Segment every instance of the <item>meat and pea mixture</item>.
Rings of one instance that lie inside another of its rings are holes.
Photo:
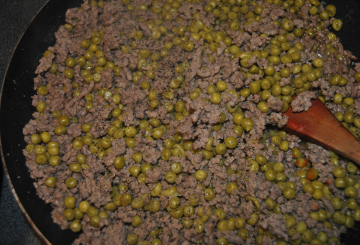
[[[210,0],[165,0],[85,1],[81,7],[67,10],[65,23],[56,33],[56,44],[45,52],[36,71],[33,104],[37,110],[23,131],[27,144],[24,155],[39,196],[54,207],[52,218],[62,228],[82,233],[74,244],[287,244],[340,244],[338,237],[360,219],[359,171],[357,166],[318,146],[304,141],[281,130],[288,120],[283,114],[290,106],[297,112],[309,110],[312,99],[319,98],[345,127],[358,137],[360,125],[360,66],[351,52],[344,50],[336,35],[342,26],[342,21],[336,18],[336,7],[316,0]]]

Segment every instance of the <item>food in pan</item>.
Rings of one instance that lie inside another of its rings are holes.
[[[360,219],[359,172],[356,165],[317,145],[303,141],[281,129],[288,121],[283,114],[290,106],[297,112],[309,110],[312,99],[319,98],[345,127],[358,138],[360,125],[360,65],[353,63],[356,57],[344,49],[336,35],[343,25],[336,17],[336,7],[316,0],[270,0],[260,1],[238,0],[209,1],[157,0],[124,0],[120,1],[84,1],[80,8],[68,9],[65,23],[56,33],[56,44],[45,52],[36,71],[33,119],[23,129],[27,145],[23,152],[39,196],[54,207],[52,218],[62,228],[82,233],[74,244],[307,244],[339,244],[339,236]]]

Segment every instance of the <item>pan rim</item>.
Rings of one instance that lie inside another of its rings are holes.
[[[5,161],[5,157],[2,146],[2,142],[1,125],[0,127],[0,152],[3,168],[4,166],[4,173],[5,173],[12,192],[22,212],[23,213],[35,232],[41,240],[41,242],[45,243],[46,244],[51,244],[42,233],[34,223],[26,211],[20,200],[12,183],[10,176],[9,177],[7,166]],[[3,79],[2,78],[3,83],[1,87],[0,96],[0,106],[2,105],[3,90],[4,90],[5,81],[7,77],[9,68],[14,56],[14,54],[18,48],[19,44],[21,41],[24,35],[29,28],[30,26],[38,15],[50,1],[51,0],[47,0],[44,4],[32,18],[28,23],[24,29],[15,46],[12,52],[11,57],[8,62],[7,65]],[[0,116],[1,118],[1,109],[0,107]],[[326,2],[326,0],[323,1]]]
[[[0,126],[0,151],[1,159],[5,175],[10,187],[12,193],[20,209],[25,216],[30,225],[35,232],[35,233],[42,243],[47,245],[51,245],[51,244],[48,240],[38,228],[33,221],[25,209],[20,200],[10,178],[5,160],[2,144],[1,124]],[[43,5],[37,12],[27,25],[19,38],[12,52],[11,57],[9,61],[5,70],[5,73],[2,82],[2,84],[0,96],[0,118],[1,116],[1,109],[4,86],[8,73],[9,68],[12,61],[15,53],[18,47],[21,40],[31,24],[32,24],[34,20],[49,2],[51,0],[47,0]]]

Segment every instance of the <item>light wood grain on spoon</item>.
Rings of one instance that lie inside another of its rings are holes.
[[[359,165],[360,165],[360,142],[337,120],[323,103],[318,99],[312,100],[312,106],[308,111],[298,112],[293,112],[291,108],[285,113],[289,118],[288,124],[284,127],[287,131],[300,137],[306,139],[338,154],[353,161]]]

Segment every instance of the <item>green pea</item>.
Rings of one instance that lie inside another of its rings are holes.
[[[283,194],[287,199],[293,199],[295,197],[296,193],[296,191],[294,189],[290,188],[288,188],[288,187],[284,189]]]
[[[276,84],[272,86],[271,91],[272,95],[277,96],[281,95],[282,90],[280,86],[277,84]]]
[[[254,123],[252,119],[248,118],[244,118],[241,122],[241,124],[242,128],[246,130],[246,131],[250,131],[254,126]]]
[[[256,94],[260,91],[261,87],[259,82],[255,81],[253,83],[252,81],[249,85],[249,87],[251,94]]]
[[[232,136],[228,136],[230,137],[225,138],[224,142],[227,148],[233,149],[234,148],[237,146],[237,142],[238,143],[236,138]]]
[[[356,174],[358,170],[358,167],[354,164],[350,162],[346,165],[346,169],[348,173],[352,174]]]
[[[339,19],[335,19],[332,24],[333,29],[336,31],[340,31],[340,28],[341,30],[343,24],[341,20]]]
[[[342,212],[338,211],[337,211],[332,215],[332,219],[336,224],[340,224],[341,225],[345,223],[345,216]]]
[[[345,195],[348,197],[352,197],[352,198],[357,196],[358,192],[356,188],[353,186],[349,186],[345,188]]]
[[[265,179],[269,181],[271,181],[275,180],[276,176],[276,171],[272,169],[269,169],[265,171]]]
[[[227,146],[223,143],[218,144],[215,148],[215,152],[219,155],[222,155],[226,153],[227,149]]]

